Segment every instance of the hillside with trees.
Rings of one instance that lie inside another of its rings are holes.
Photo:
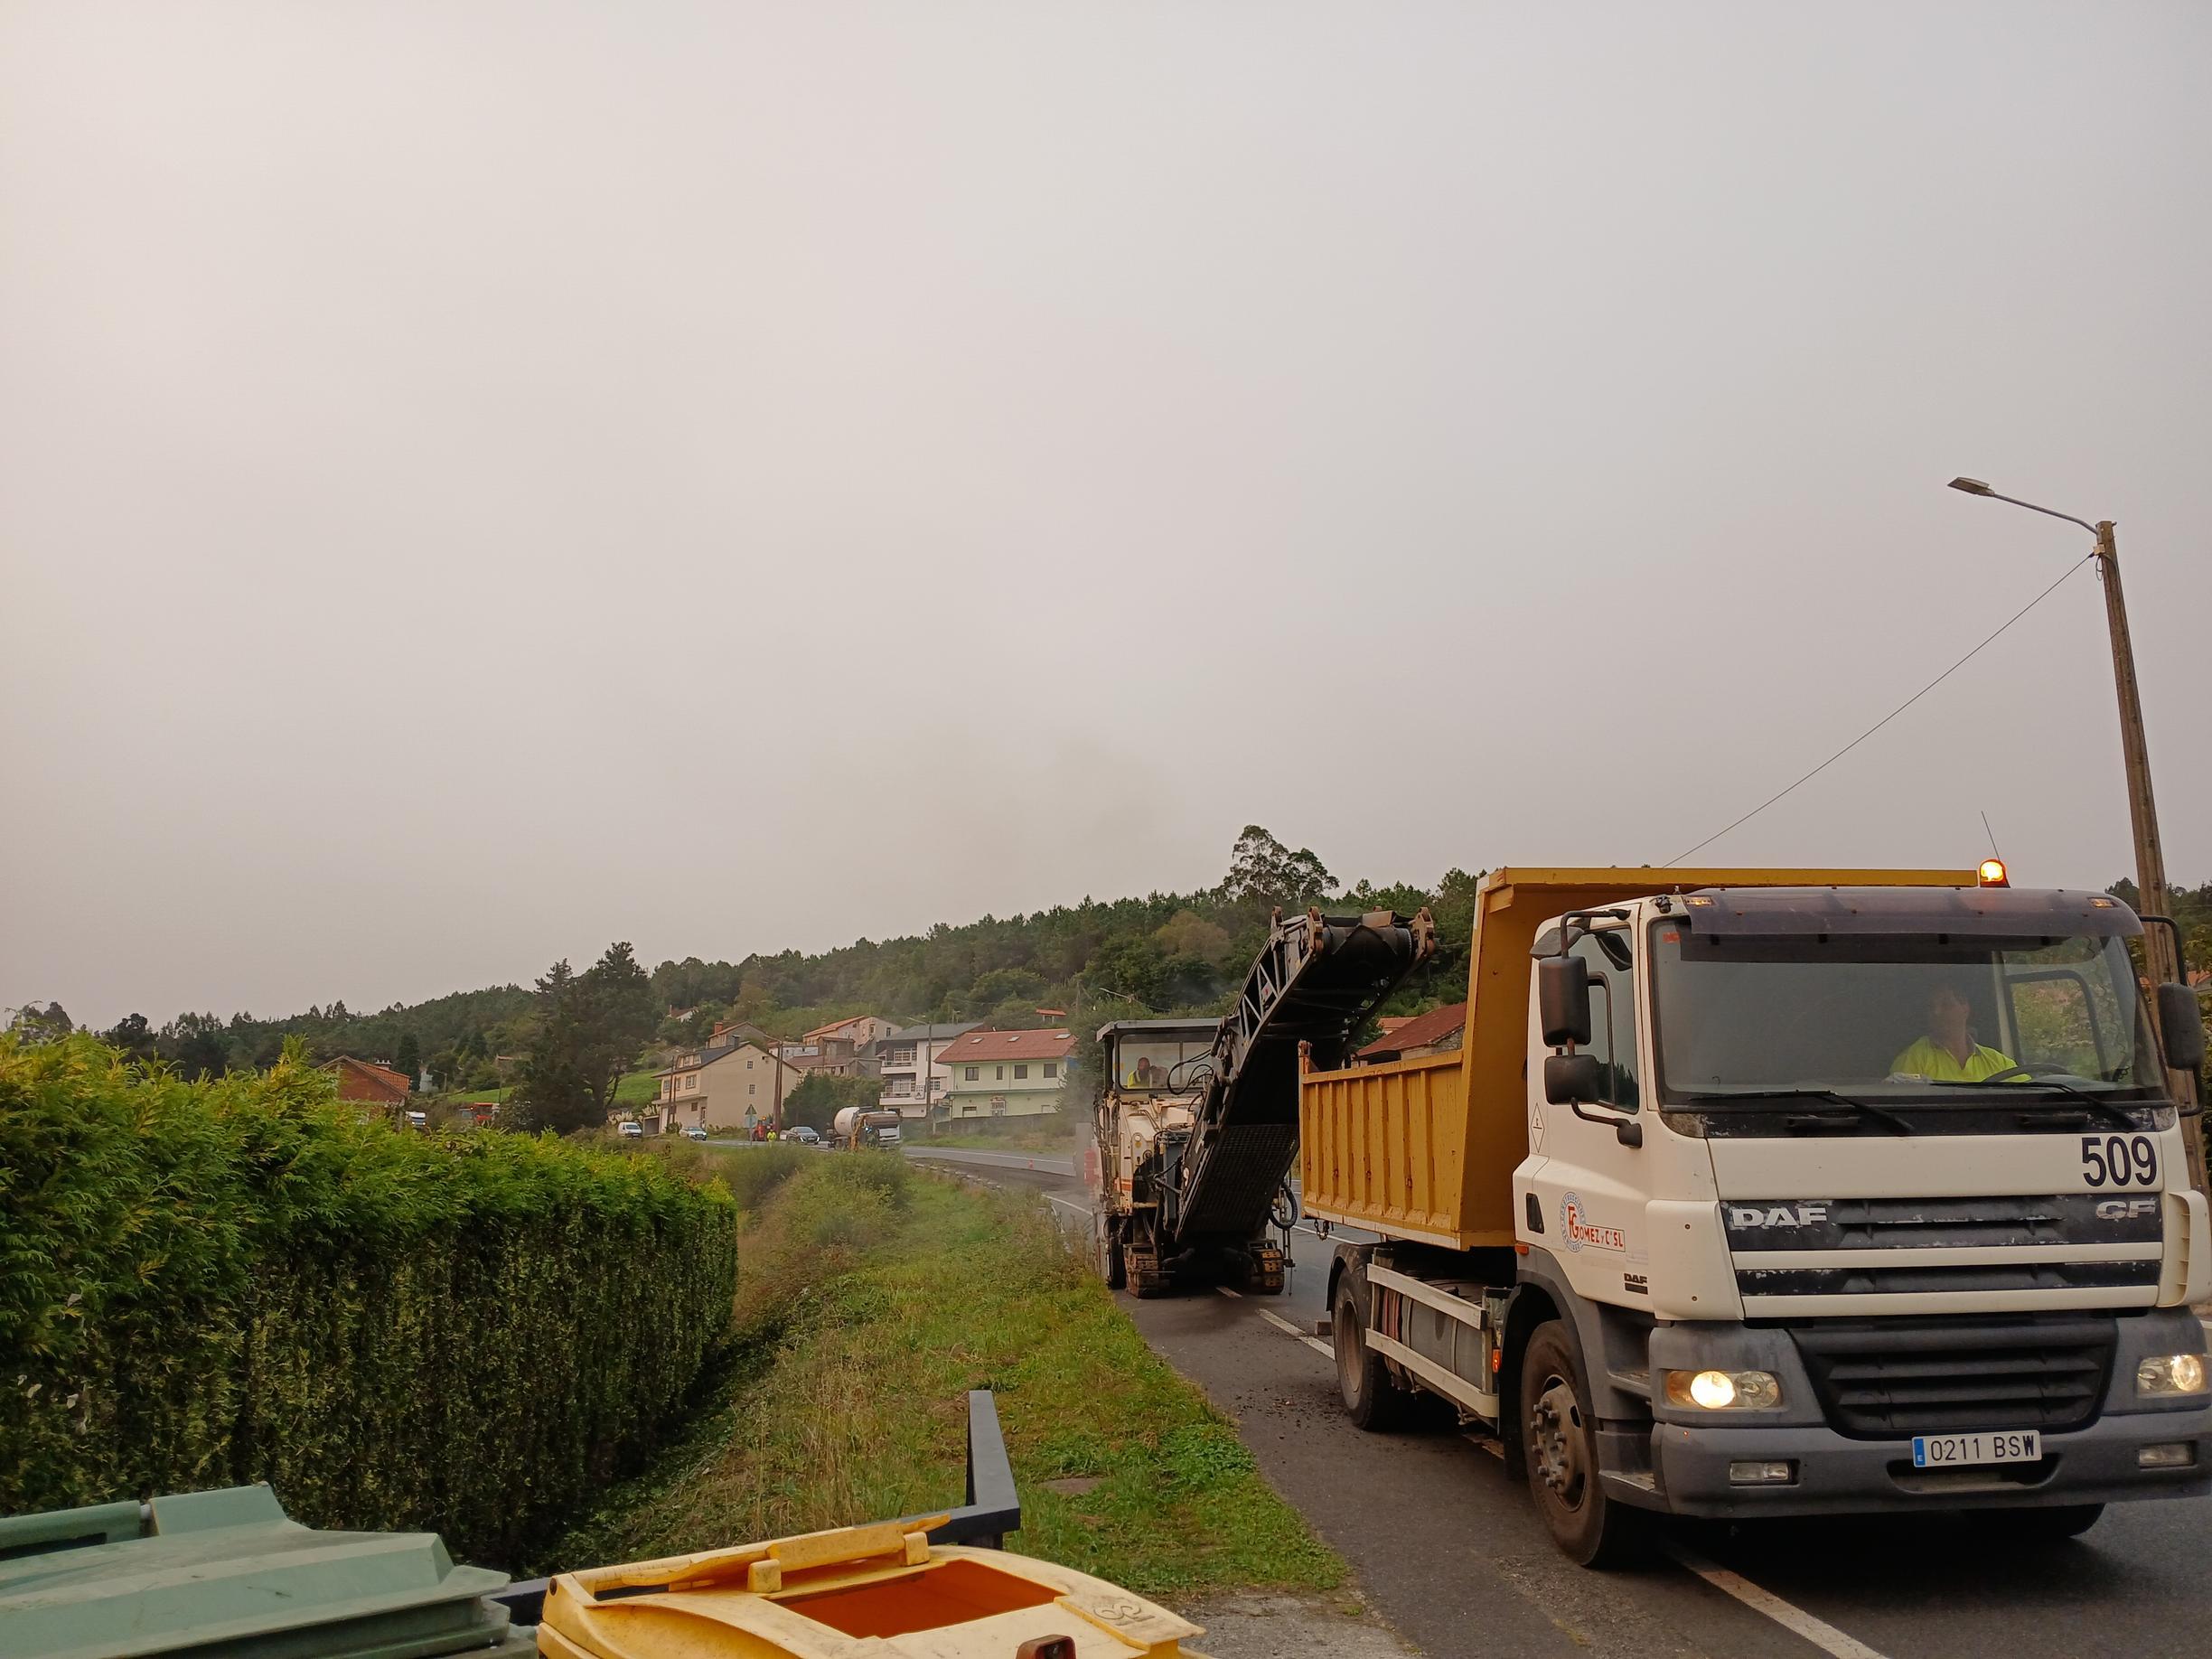
[[[156,1028],[137,1013],[99,1036],[131,1056],[165,1061],[187,1079],[269,1067],[294,1036],[318,1060],[342,1053],[428,1070],[441,1089],[521,1083],[548,1128],[602,1120],[616,1079],[649,1041],[695,1042],[722,1021],[743,1022],[785,1039],[833,1019],[867,1011],[898,1020],[978,1020],[1006,1029],[1223,1009],[1263,939],[1273,908],[1431,910],[1439,930],[1438,954],[1384,1005],[1382,1013],[1413,1013],[1463,997],[1479,871],[1448,870],[1432,885],[1341,883],[1310,848],[1292,849],[1256,824],[1239,835],[1222,882],[1204,890],[1083,902],[1029,914],[935,926],[923,935],[858,942],[815,954],[789,951],[731,960],[663,961],[648,974],[622,943],[581,974],[558,962],[530,989],[509,984],[357,1015],[340,1001],[276,1020],[186,1013]],[[2212,884],[2175,890],[2175,909],[2193,966],[2212,966]],[[17,1028],[47,1036],[71,1029],[66,1010],[33,1004],[14,1015]],[[2110,890],[2132,904],[2133,884],[2122,880]]]

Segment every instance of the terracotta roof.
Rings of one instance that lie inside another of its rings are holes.
[[[1042,1059],[1064,1060],[1074,1046],[1071,1032],[1062,1030],[977,1031],[961,1036],[945,1049],[938,1064],[948,1066],[981,1062]]]
[[[390,1104],[405,1101],[409,1092],[409,1082],[404,1075],[384,1065],[342,1055],[321,1068],[336,1075],[340,1101]]]
[[[818,1026],[802,1034],[801,1042],[807,1042],[820,1036],[835,1034],[850,1026],[861,1024],[876,1017],[864,1014]]]
[[[1357,1052],[1355,1058],[1368,1061],[1385,1060],[1398,1056],[1409,1049],[1429,1046],[1451,1036],[1464,1026],[1467,1014],[1466,1002],[1442,1007],[1401,1023]]]

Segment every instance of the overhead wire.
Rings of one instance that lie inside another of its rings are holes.
[[[1943,683],[2044,601],[2075,573],[2097,557],[2094,548],[2065,571],[1985,638],[1885,716],[1807,772],[1720,830],[1673,858],[1663,867],[1671,867],[1740,827],[1808,782],[1870,738]]]

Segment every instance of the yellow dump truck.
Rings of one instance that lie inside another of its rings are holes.
[[[2159,989],[2162,1056],[2126,946],[2144,922],[2105,894],[2013,889],[1995,865],[1976,870],[1506,868],[1480,890],[1461,1050],[1366,1067],[1301,1068],[1300,1167],[1306,1214],[1380,1236],[1336,1250],[1328,1296],[1342,1403],[1362,1428],[1386,1428],[1417,1392],[1439,1397],[1496,1438],[1563,1550],[1589,1565],[1620,1556],[1650,1512],[1721,1517],[1976,1509],[2029,1536],[2076,1534],[2111,1501],[2204,1493],[2212,1483],[2205,1333],[2189,1307],[2212,1290],[2212,1230],[2185,1157],[2179,1114],[2195,1108],[2168,1077],[2202,1065],[2202,1032],[2181,987]]]

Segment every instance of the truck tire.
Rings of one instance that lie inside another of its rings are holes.
[[[1563,1326],[1554,1319],[1538,1326],[1531,1335],[1521,1365],[1520,1424],[1530,1489],[1559,1547],[1580,1565],[1595,1568],[1613,1567],[1634,1557],[1643,1532],[1644,1516],[1609,1498],[1599,1479],[1595,1426],[1575,1352]]]
[[[1111,1215],[1101,1214],[1094,1222],[1095,1236],[1094,1242],[1098,1271],[1109,1289],[1121,1289],[1126,1282],[1126,1272],[1119,1233]]]
[[[1383,1360],[1366,1345],[1364,1308],[1352,1273],[1347,1272],[1339,1279],[1332,1309],[1332,1331],[1340,1393],[1346,1413],[1356,1426],[1370,1432],[1388,1432],[1403,1422],[1410,1397],[1391,1375]]]

